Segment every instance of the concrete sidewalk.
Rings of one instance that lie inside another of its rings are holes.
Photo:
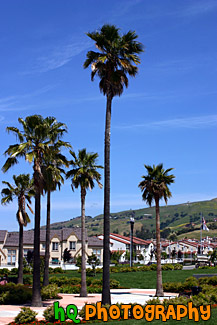
[[[154,297],[156,289],[111,289],[111,303],[113,304],[118,303],[122,303],[126,304],[131,303],[145,304],[146,301]],[[28,305],[0,305],[0,325],[4,325],[14,321],[14,319],[19,312],[21,307],[28,306],[38,313],[37,318],[39,319],[43,319],[43,312],[47,307],[52,305],[55,300],[51,300],[43,302],[43,307],[37,308],[39,307],[32,307]],[[61,306],[65,307],[69,304],[73,304],[77,306],[79,310],[83,307],[85,303],[90,303],[88,304],[95,303],[101,300],[101,294],[89,294],[88,297],[82,298],[77,294],[59,294],[63,299],[58,300]],[[169,299],[178,296],[178,294],[170,293],[166,293],[162,299]]]

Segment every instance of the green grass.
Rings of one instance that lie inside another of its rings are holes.
[[[151,323],[152,325],[156,325],[160,323],[165,324],[195,324],[195,322],[193,320],[188,320],[187,316],[180,321],[172,320],[172,319],[165,321],[167,322],[163,322],[160,320],[153,320]],[[198,322],[196,322],[198,324],[205,325],[209,324],[210,325],[216,325],[217,321],[217,309],[212,309],[211,312],[211,318],[207,321],[198,320],[200,321]],[[144,320],[127,320],[123,321],[123,323],[123,325],[133,325],[148,324],[149,322],[143,319]],[[121,325],[122,321],[112,321],[112,324],[117,325],[117,324]],[[101,323],[96,323],[100,325],[106,323]]]
[[[156,288],[156,271],[148,271],[144,272],[139,272],[117,273],[111,273],[110,275],[111,279],[117,279],[120,283],[121,287],[129,288],[148,289],[152,289]],[[215,269],[203,269],[185,270],[163,271],[163,282],[184,282],[186,278],[194,275],[192,274],[217,274],[217,268]],[[61,277],[59,276],[76,277],[81,277],[81,274],[76,271],[68,271],[63,274],[52,274],[49,276],[54,276]],[[102,278],[102,274],[97,274],[95,278],[100,279]]]

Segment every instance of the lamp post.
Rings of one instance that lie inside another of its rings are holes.
[[[134,223],[134,219],[132,216],[130,219],[131,230],[131,234],[130,238],[131,236],[130,249],[130,267],[134,266],[133,265],[133,233]]]

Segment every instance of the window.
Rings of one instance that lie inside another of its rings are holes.
[[[16,260],[16,250],[8,250],[8,263],[6,264],[10,265],[15,266]]]
[[[58,251],[59,249],[59,243],[57,242],[52,242],[52,250],[54,251]]]
[[[42,250],[45,250],[45,243],[42,243]]]
[[[76,242],[75,241],[71,241],[69,242],[70,246],[69,249],[72,250],[76,250]]]
[[[58,258],[52,258],[52,264],[59,264],[59,262]],[[57,242],[57,244],[58,244],[58,243]]]
[[[28,253],[29,249],[24,249],[23,252],[24,257],[26,258]]]

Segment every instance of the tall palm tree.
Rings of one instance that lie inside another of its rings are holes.
[[[102,185],[100,182],[101,176],[97,170],[104,167],[96,164],[96,160],[98,157],[98,153],[87,153],[85,148],[78,151],[78,157],[74,152],[70,150],[70,153],[73,159],[69,161],[69,165],[71,165],[72,169],[66,173],[66,179],[71,178],[71,184],[72,190],[76,189],[80,187],[81,191],[81,247],[82,255],[81,253],[82,258],[81,269],[81,288],[80,297],[87,297],[86,278],[86,270],[85,247],[85,241],[86,243],[85,236],[86,233],[85,228],[85,200],[88,187],[90,190],[94,188],[94,182],[95,180],[101,189]]]
[[[15,127],[7,127],[7,131],[14,133],[20,142],[12,145],[6,150],[5,154],[9,156],[2,169],[5,172],[18,162],[18,158],[24,157],[28,162],[33,163],[33,175],[35,191],[35,214],[34,237],[34,258],[33,279],[33,283],[32,306],[40,307],[42,304],[40,288],[40,221],[41,199],[41,194],[43,193],[44,181],[41,169],[42,161],[44,155],[50,144],[54,143],[58,139],[66,132],[66,128],[65,124],[57,122],[54,117],[50,117],[44,118],[40,115],[34,115],[24,118],[26,119],[19,118],[18,120],[22,127],[21,131]]]
[[[19,226],[19,245],[18,268],[18,283],[23,284],[23,227],[27,226],[27,224],[31,221],[26,211],[26,200],[28,201],[27,206],[33,214],[33,212],[29,204],[31,204],[31,198],[34,194],[33,184],[33,180],[31,180],[29,174],[20,174],[19,176],[13,175],[13,178],[15,185],[11,185],[9,182],[3,181],[2,183],[8,187],[3,188],[1,192],[2,197],[1,204],[5,205],[13,201],[15,198],[18,199],[18,210],[16,214],[17,219]]]
[[[146,176],[142,176],[143,180],[139,183],[139,187],[143,193],[142,192],[142,197],[145,202],[151,207],[153,201],[155,202],[156,212],[156,235],[157,257],[157,280],[156,297],[163,296],[162,276],[161,265],[161,259],[160,236],[160,216],[159,203],[160,199],[164,199],[164,200],[167,205],[168,197],[169,199],[172,195],[168,187],[171,183],[175,183],[174,182],[175,175],[167,175],[173,168],[168,169],[164,171],[163,164],[160,164],[152,167],[148,165],[144,165],[146,169],[148,174]]]
[[[54,145],[50,146],[43,159],[42,171],[44,179],[44,189],[47,194],[47,209],[46,232],[46,238],[45,253],[44,272],[43,285],[46,286],[49,284],[49,269],[50,247],[50,222],[51,216],[50,218],[51,206],[51,192],[56,191],[57,187],[60,191],[61,184],[64,184],[64,176],[65,172],[63,168],[64,166],[68,166],[68,162],[65,156],[61,154],[61,148],[65,148],[72,147],[68,143],[61,141],[57,141]]]
[[[105,139],[104,156],[104,231],[103,269],[103,280],[102,303],[105,304],[111,304],[110,289],[110,245],[109,241],[110,229],[110,141],[111,119],[111,111],[112,101],[115,96],[119,96],[123,93],[124,87],[128,87],[128,79],[127,75],[135,77],[139,69],[136,65],[140,64],[140,59],[138,55],[144,50],[142,44],[137,41],[138,37],[134,31],[130,31],[126,34],[120,35],[119,30],[116,26],[106,24],[98,31],[86,34],[95,42],[98,52],[92,51],[88,51],[86,60],[84,63],[84,69],[91,65],[92,72],[91,75],[91,80],[93,81],[96,74],[100,78],[99,87],[101,92],[105,95],[107,100],[106,107]]]

